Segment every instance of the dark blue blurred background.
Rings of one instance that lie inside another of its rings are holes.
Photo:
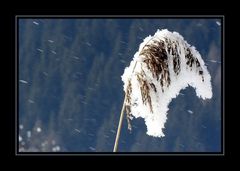
[[[129,65],[140,44],[146,36],[154,34],[157,30],[166,28],[171,31],[178,31],[190,44],[195,46],[202,56],[206,63],[212,79],[213,91],[213,99],[204,101],[196,97],[194,89],[189,87],[181,92],[182,94],[172,101],[169,107],[168,118],[164,128],[165,138],[156,138],[146,135],[146,126],[142,118],[132,120],[133,130],[131,134],[127,129],[126,119],[124,119],[119,145],[119,151],[125,152],[221,152],[221,24],[219,19],[115,19],[28,19],[21,18],[19,22],[19,43],[19,143],[19,151],[56,152],[112,152],[124,95],[121,77],[125,67]]]

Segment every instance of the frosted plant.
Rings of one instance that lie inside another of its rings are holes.
[[[122,76],[122,80],[124,83],[124,89],[125,95],[118,128],[113,151],[116,152],[117,150],[123,117],[124,111],[126,110],[128,125],[128,129],[131,129],[130,119],[139,117],[144,118],[147,129],[147,134],[156,137],[163,137],[164,135],[163,131],[167,118],[168,106],[172,99],[177,97],[181,90],[189,86],[195,87],[196,94],[198,97],[204,99],[212,97],[211,77],[200,54],[193,46],[189,45],[179,33],[175,32],[171,32],[165,29],[163,30],[157,30],[154,36],[149,36],[144,39],[143,43],[140,44],[138,52],[136,52],[133,59],[130,64],[130,66],[125,68],[124,74]]]
[[[211,78],[202,58],[198,51],[192,46],[187,43],[181,35],[176,32],[171,32],[165,29],[163,30],[158,30],[154,36],[148,36],[140,45],[138,52],[136,52],[133,59],[130,64],[130,66],[126,68],[122,77],[124,84],[125,97],[124,104],[128,120],[128,128],[131,129],[130,120],[139,117],[144,118],[147,129],[147,134],[156,137],[164,137],[163,129],[167,119],[168,106],[172,99],[177,97],[180,91],[188,86],[192,86],[195,90],[197,96],[203,98],[201,99],[211,98],[212,96]]]

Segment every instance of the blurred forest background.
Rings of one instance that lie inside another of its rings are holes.
[[[222,36],[220,19],[138,19],[134,18],[124,19],[115,18],[103,19],[85,19],[81,18],[65,19],[56,19],[20,18],[18,22],[18,56],[19,113],[18,146],[20,152],[112,152],[124,95],[121,77],[125,67],[129,65],[140,44],[146,36],[152,35],[159,29],[166,29],[179,32],[189,44],[194,45],[200,53],[205,61],[212,78],[213,92],[213,98],[205,101],[196,97],[193,87],[182,90],[180,95],[172,101],[169,107],[168,116],[164,131],[166,137],[160,138],[155,138],[147,135],[144,120],[141,118],[132,120],[133,129],[131,133],[127,130],[127,123],[124,119],[119,145],[119,152],[221,152],[221,146],[221,42]]]

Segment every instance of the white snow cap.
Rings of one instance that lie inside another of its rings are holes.
[[[166,29],[161,30],[157,30],[154,36],[147,36],[141,44],[140,44],[138,52],[136,52],[133,59],[130,64],[130,66],[125,68],[124,74],[122,76],[122,80],[124,83],[124,90],[127,97],[125,104],[128,116],[131,120],[132,116],[136,118],[141,117],[145,119],[145,123],[147,127],[147,134],[156,137],[163,137],[164,135],[163,130],[167,117],[168,106],[172,99],[177,97],[180,91],[188,86],[192,86],[195,90],[198,97],[204,99],[212,97],[211,77],[200,54],[193,46],[189,45],[179,33],[175,32],[171,32]]]

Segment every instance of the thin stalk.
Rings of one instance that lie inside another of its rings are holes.
[[[124,113],[125,107],[126,97],[126,93],[125,95],[123,105],[121,111],[120,119],[119,120],[118,128],[115,141],[114,148],[113,152],[117,152],[118,144],[121,131],[122,124]]]
[[[121,131],[122,123],[124,115],[125,106],[126,98],[127,100],[126,95],[125,93],[123,105],[122,107],[119,121],[118,128],[115,140],[114,148],[113,152],[117,152],[118,144]],[[132,73],[133,73],[135,69],[137,62],[136,60]]]

